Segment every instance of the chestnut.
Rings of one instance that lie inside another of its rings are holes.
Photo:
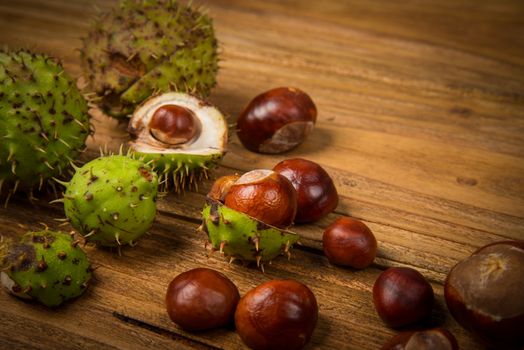
[[[373,288],[373,301],[377,312],[381,319],[387,324],[392,327],[399,327],[411,324],[425,319],[430,315],[434,301],[434,293],[432,288],[423,275],[414,269],[406,267],[392,267],[381,273],[375,282]]]
[[[318,220],[334,210],[338,204],[338,194],[330,175],[318,164],[309,160],[298,158],[288,159],[278,163],[273,169],[290,180],[297,192],[297,214],[295,220],[296,223],[306,223]]]
[[[221,273],[211,269],[205,268],[196,268],[180,274],[171,281],[168,287],[165,300],[167,311],[171,320],[182,328],[188,331],[205,330],[224,326],[232,322],[236,306],[240,298],[239,292],[236,286],[225,276]]]
[[[257,350],[276,350],[283,349],[287,350],[300,349],[309,341],[316,326],[318,315],[318,306],[315,296],[307,286],[295,280],[273,280],[264,283],[246,293],[240,300],[235,313],[235,323],[238,334],[244,343],[251,348]]]
[[[383,345],[382,350],[458,350],[458,344],[456,339],[452,333],[443,328],[434,328],[434,329],[404,332],[398,334],[389,340]]]
[[[287,228],[293,223],[297,209],[297,195],[293,186],[289,180],[283,176],[271,170],[261,169],[257,169],[244,174],[235,182],[230,187],[224,198],[224,204],[230,208],[244,213],[266,224],[280,228]]]
[[[445,281],[444,292],[446,303],[451,314],[459,324],[490,345],[497,348],[512,349],[524,349],[524,242],[512,241],[503,241],[490,244],[479,249],[469,257],[461,261],[451,269]]]
[[[377,242],[375,237],[371,231],[365,224],[358,220],[346,217],[340,217],[327,227],[323,234],[322,240],[324,253],[331,263],[344,266],[348,266],[359,269],[365,268],[373,262],[376,255],[377,247]]]
[[[255,97],[241,113],[237,121],[237,135],[244,146],[251,151],[262,153],[275,154],[287,151],[302,143],[312,130],[316,121],[317,111],[316,106],[308,95],[299,89],[287,87],[281,87],[270,90]]]
[[[157,140],[171,145],[184,144],[189,142],[199,135],[201,131],[201,126],[199,121],[192,111],[184,107],[176,105],[163,105],[156,110],[151,118],[149,125],[151,135]]]
[[[212,199],[223,202],[227,193],[231,187],[240,177],[237,173],[233,175],[229,175],[223,176],[217,179],[213,184],[210,190],[207,195],[209,197]]]

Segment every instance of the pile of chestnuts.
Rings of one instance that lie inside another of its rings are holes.
[[[524,242],[516,241],[503,241],[489,244],[477,250],[469,257],[457,263],[448,273],[444,287],[444,296],[448,309],[455,320],[490,348],[501,349],[524,349]],[[377,313],[386,324],[393,328],[418,325],[429,317],[434,301],[434,294],[431,286],[420,273],[409,267],[393,267],[384,271],[377,279],[373,288],[373,300]],[[390,349],[400,350],[419,349],[451,350],[458,349],[457,341],[449,331],[441,328],[436,329],[401,333],[384,344],[383,350]]]
[[[275,280],[264,283],[251,290],[241,298],[235,285],[221,273],[207,269],[195,269],[177,276],[169,286],[166,298],[167,309],[172,320],[185,330],[197,330],[221,327],[233,322],[242,341],[252,349],[300,349],[309,341],[318,320],[318,305],[315,297],[308,287],[294,280]],[[491,347],[509,349],[524,349],[524,242],[508,241],[494,243],[481,248],[455,266],[448,274],[444,288],[445,301],[451,314],[458,323]],[[262,236],[269,240],[272,235],[260,233],[270,227],[275,227],[283,236],[292,225],[310,223],[323,218],[337,207],[339,198],[333,180],[321,166],[314,162],[299,157],[282,161],[271,170],[259,169],[241,175],[230,175],[219,178],[208,193],[208,198],[257,220],[256,228],[261,230],[247,240],[256,248],[246,247],[259,255]],[[382,350],[458,350],[457,339],[445,328],[419,329],[431,315],[435,298],[432,286],[419,271],[408,267],[391,267],[382,272],[374,282],[372,300],[378,315],[387,326],[394,329],[410,327],[415,329],[402,332],[385,342]],[[237,137],[249,151],[272,154],[287,152],[302,143],[311,132],[316,122],[317,109],[310,97],[300,89],[284,87],[270,90],[255,97],[242,112],[237,121]],[[377,240],[368,226],[355,218],[339,217],[326,227],[322,237],[323,251],[329,262],[338,266],[362,269],[372,265],[377,253]],[[220,251],[228,245],[235,246],[235,241],[220,241]],[[284,252],[289,254],[287,244]]]
[[[294,158],[282,161],[275,165],[272,170],[260,169],[250,171],[238,178],[233,175],[218,179],[219,183],[228,183],[225,185],[217,186],[226,206],[245,213],[269,225],[284,228],[290,227],[294,223],[308,223],[319,220],[334,210],[338,204],[338,194],[331,177],[321,166],[312,161],[300,158]]]
[[[300,237],[289,229],[296,223],[307,223],[321,219],[334,210],[338,204],[338,194],[332,179],[322,167],[313,161],[300,158],[283,160],[272,169],[256,169],[241,175],[226,175],[216,180],[207,195],[207,199],[202,214],[202,229],[206,234],[213,250],[218,250],[224,255],[247,262],[256,261],[258,266],[263,270],[265,261],[269,261],[281,254],[290,255],[289,249]]]
[[[166,294],[166,306],[168,314],[172,321],[186,331],[205,330],[228,326],[234,321],[237,332],[244,343],[252,349],[259,350],[300,349],[309,342],[317,323],[318,317],[318,303],[313,293],[306,285],[294,280],[270,280],[250,290],[241,298],[238,290],[234,283],[223,274],[214,270],[206,268],[198,268],[181,273],[170,282]]]

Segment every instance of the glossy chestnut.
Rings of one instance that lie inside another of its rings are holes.
[[[285,152],[299,145],[312,131],[316,121],[317,111],[316,106],[308,95],[299,89],[287,87],[281,87],[270,90],[255,97],[241,113],[237,121],[237,135],[244,146],[248,149],[255,152],[273,154]]]
[[[359,269],[365,268],[373,262],[376,255],[377,247],[377,242],[375,237],[370,229],[365,224],[358,220],[346,217],[340,217],[327,227],[323,234],[322,240],[324,253],[331,263],[343,266],[347,266]]]
[[[288,350],[300,349],[308,343],[315,328],[318,318],[318,306],[315,296],[309,288],[300,282],[292,280],[273,280],[264,283],[246,293],[241,299],[235,313],[235,323],[239,336],[246,345],[255,350],[277,350],[281,349]]]
[[[188,143],[200,134],[201,128],[200,123],[192,111],[184,107],[176,105],[163,105],[156,110],[150,120],[149,126],[151,134],[159,141],[172,145]]]
[[[224,199],[224,204],[228,207],[249,215],[266,224],[281,228],[288,228],[293,222],[296,214],[297,206],[297,194],[291,182],[283,176],[271,170],[259,169],[244,173],[229,189]]]
[[[432,288],[422,274],[412,268],[402,267],[391,267],[382,273],[377,279],[373,287],[373,300],[377,313],[385,323],[392,327],[399,327],[415,323],[423,320],[429,317],[434,303],[434,293]]]
[[[382,350],[458,350],[458,344],[456,339],[452,333],[443,328],[435,328],[433,329],[417,331],[403,332],[398,334],[389,340],[383,345]]]
[[[445,300],[450,312],[459,324],[493,347],[508,349],[524,349],[524,242],[510,241],[503,241],[490,244],[481,248],[452,268],[446,279],[444,290]]]
[[[337,191],[331,178],[327,172],[318,164],[309,160],[298,158],[292,158],[280,162],[272,169],[291,181],[297,192],[297,214],[295,220],[296,223],[306,223],[318,220],[330,213],[337,207],[339,198]]]
[[[214,270],[206,268],[197,268],[181,273],[172,280],[168,287],[166,295],[166,305],[167,311],[171,320],[182,328],[189,331],[203,330],[221,327],[231,323],[233,319],[235,310],[240,297],[237,287],[224,275]]]

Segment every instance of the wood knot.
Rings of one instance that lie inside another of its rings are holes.
[[[474,186],[478,184],[478,182],[475,178],[461,177],[460,176],[456,178],[457,183],[468,186]]]

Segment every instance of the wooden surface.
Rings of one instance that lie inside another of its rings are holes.
[[[309,349],[376,349],[395,332],[380,321],[373,308],[371,290],[376,277],[388,266],[411,266],[422,272],[433,284],[437,302],[429,325],[445,325],[457,336],[461,349],[483,349],[451,319],[443,301],[442,282],[451,266],[484,244],[503,239],[524,239],[524,3],[518,0],[378,1],[277,1],[208,0],[204,4],[213,18],[223,54],[218,82],[211,99],[233,122],[241,109],[253,96],[274,86],[296,86],[310,93],[319,110],[317,127],[307,142],[286,155],[262,156],[246,151],[233,134],[225,161],[213,176],[270,167],[285,158],[302,157],[321,163],[333,177],[342,199],[335,213],[315,224],[295,227],[303,237],[303,245],[294,250],[292,261],[277,259],[263,274],[256,269],[226,262],[217,254],[207,258],[203,236],[195,232],[209,181],[202,184],[198,191],[160,199],[158,217],[150,232],[136,247],[122,249],[122,257],[105,249],[85,248],[96,267],[96,280],[85,296],[54,311],[0,293],[0,348],[143,349],[238,349],[244,347],[232,328],[191,334],[178,329],[169,319],[162,304],[166,286],[179,272],[205,265],[226,273],[238,286],[242,294],[259,283],[274,278],[293,278],[308,284],[316,295],[320,306],[320,318]],[[80,76],[77,49],[97,8],[104,10],[114,5],[114,1],[60,0],[0,0],[0,45],[29,48],[61,57],[72,76]],[[366,222],[380,242],[376,265],[361,271],[330,266],[321,251],[321,234],[326,225],[339,215],[351,215]],[[60,205],[48,205],[46,197],[31,205],[22,194],[12,199],[8,208],[0,210],[1,234],[12,235],[40,228],[42,222],[56,228],[55,218],[64,217]],[[115,150],[126,139],[125,126],[96,115],[94,139],[89,140],[89,157],[101,144]]]

